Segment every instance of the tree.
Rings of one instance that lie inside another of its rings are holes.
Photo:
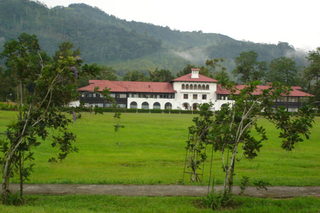
[[[55,129],[60,133],[52,136],[53,140],[52,147],[58,148],[60,152],[57,157],[61,162],[70,153],[78,150],[72,143],[76,137],[73,133],[68,131],[67,127],[73,121],[63,112],[64,108],[71,101],[78,96],[76,84],[78,77],[83,75],[92,74],[99,71],[93,66],[87,65],[81,66],[82,62],[81,58],[72,56],[76,54],[69,49],[64,50],[65,44],[59,45],[59,50],[63,49],[65,54],[61,55],[54,60],[47,56],[45,52],[41,50],[36,36],[23,33],[18,38],[18,40],[13,39],[5,43],[1,57],[6,59],[5,64],[17,87],[18,107],[19,114],[17,120],[9,124],[5,133],[7,140],[0,140],[0,150],[5,154],[0,160],[2,164],[2,187],[1,194],[4,201],[10,192],[9,187],[10,178],[14,176],[16,171],[20,176],[20,192],[22,198],[23,186],[23,181],[27,179],[31,171],[34,164],[24,165],[24,161],[29,160],[33,160],[33,155],[32,148],[36,147],[41,145],[41,140],[45,140],[49,135],[49,129]],[[71,112],[74,121],[79,117],[76,115],[77,109]],[[55,157],[49,160],[55,160]]]
[[[126,73],[123,79],[125,81],[148,81],[149,79],[142,73],[138,71],[130,71]]]
[[[195,68],[197,66],[191,65],[193,64],[188,64],[184,69],[178,72],[176,76],[179,77],[180,77],[187,74],[191,73],[191,69]]]
[[[211,60],[206,60],[205,64],[206,64],[207,67],[211,67],[212,71],[213,69],[213,73],[215,76],[217,72],[222,71],[226,71],[226,70],[225,66],[224,66],[220,64],[224,62],[224,59],[222,58],[215,58]]]
[[[116,81],[117,79],[116,72],[112,67],[108,67],[101,65],[96,65],[100,71],[99,74],[90,75],[79,78],[78,83],[78,87],[82,87],[88,85],[88,81],[91,80],[105,80]]]
[[[227,70],[225,66],[224,66],[220,64],[224,62],[224,59],[222,58],[215,58],[211,60],[207,60],[205,64],[213,69],[213,78],[217,80],[218,80],[218,84],[221,84],[222,87],[224,87],[229,84],[230,77],[229,76],[227,72]]]
[[[155,82],[169,82],[174,79],[174,77],[171,72],[170,70],[160,69],[162,70],[155,69],[155,71],[148,71],[150,77],[150,81]]]
[[[280,107],[276,109],[273,108],[273,100],[282,95],[289,95],[290,88],[282,84],[275,82],[271,88],[263,90],[260,95],[253,95],[260,82],[252,82],[240,91],[235,86],[227,85],[230,92],[230,99],[234,100],[232,104],[223,108],[214,115],[211,111],[212,104],[206,104],[200,105],[200,116],[193,119],[195,125],[189,128],[189,138],[187,142],[187,165],[190,169],[190,178],[194,181],[199,180],[197,171],[207,158],[205,149],[208,145],[212,145],[212,151],[220,151],[223,163],[222,167],[225,174],[224,183],[224,187],[221,198],[222,205],[226,205],[232,192],[233,180],[235,168],[235,163],[243,158],[251,160],[257,156],[262,146],[262,141],[267,140],[265,129],[263,126],[259,126],[257,122],[260,117],[263,116],[272,122],[277,128],[281,130],[279,137],[283,139],[281,147],[287,151],[291,151],[296,143],[303,141],[302,136],[309,138],[310,130],[314,121],[313,111],[311,105],[306,105],[295,114],[286,111],[284,107]],[[252,132],[253,127],[260,136],[259,138],[253,136]]]
[[[233,71],[233,73],[235,77],[240,76],[239,80],[245,83],[248,83],[252,81],[258,80],[262,81],[264,79],[265,73],[267,69],[267,65],[265,61],[258,62],[257,60],[258,54],[254,51],[252,50],[248,52],[243,52],[239,54],[239,56],[235,58],[235,63],[236,67]]]
[[[77,49],[73,51],[72,50],[75,48],[74,44],[68,41],[66,42],[62,42],[64,43],[59,44],[59,49],[55,54],[53,57],[53,60],[56,62],[62,58],[65,58],[71,55],[73,57],[79,57],[81,54],[80,48]],[[82,60],[81,57],[80,59]],[[71,50],[72,52],[70,52]]]
[[[228,74],[225,70],[221,70],[221,71],[216,72],[214,76],[214,80],[215,78],[218,82],[218,84],[219,84],[224,88],[229,84],[230,78]]]
[[[298,73],[295,61],[291,58],[286,57],[283,57],[272,60],[269,65],[269,72],[267,73],[266,80],[268,82],[272,82],[277,81],[285,84],[288,86],[296,86],[297,76],[298,78]]]
[[[315,95],[315,101],[317,101],[319,105],[320,99],[320,53],[320,47],[317,48],[317,49],[313,51],[309,51],[308,56],[306,57],[309,63],[310,63],[308,67],[304,70],[304,77],[307,81],[308,87],[308,92],[309,92],[314,95]]]

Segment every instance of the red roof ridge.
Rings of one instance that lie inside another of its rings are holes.
[[[209,77],[199,74],[199,78],[191,78],[192,73],[190,73],[185,75],[172,80],[172,82],[176,82],[180,81],[180,82],[184,81],[191,82],[209,82],[214,83],[218,82],[218,81]]]

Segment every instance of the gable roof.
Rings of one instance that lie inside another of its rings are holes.
[[[176,82],[206,82],[215,83],[218,81],[216,80],[203,75],[199,74],[199,78],[191,78],[192,74],[193,73],[190,73],[180,77],[173,80],[171,81]]]
[[[103,88],[107,88],[112,92],[136,92],[157,93],[176,93],[176,92],[173,88],[172,84],[168,82],[142,82],[124,81],[120,81],[98,80],[89,80],[89,85],[78,89],[78,91],[94,91],[94,88],[99,87],[98,91],[102,91],[105,89]]]
[[[292,92],[291,90],[289,96],[298,97],[313,96],[313,95],[300,91],[301,87],[297,86],[293,86],[290,88],[294,90]],[[219,84],[217,86],[216,94],[226,95],[230,94],[229,90],[228,90],[224,88]],[[251,94],[256,95],[262,94],[261,93],[261,91],[265,89],[269,89],[270,87],[271,86],[262,85],[258,85],[257,88],[258,89]],[[237,89],[241,90],[242,89],[248,85],[236,85]],[[235,94],[239,94],[240,91],[236,91]]]

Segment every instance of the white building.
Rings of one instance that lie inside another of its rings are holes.
[[[170,82],[142,82],[120,81],[96,80],[89,80],[89,85],[78,89],[82,93],[80,100],[84,102],[86,106],[101,107],[112,107],[111,103],[107,102],[105,98],[99,93],[107,87],[111,93],[110,94],[115,100],[119,106],[123,108],[152,109],[171,109],[196,110],[199,104],[212,102],[214,105],[214,110],[220,110],[223,105],[233,101],[228,99],[230,92],[227,90],[222,88],[221,85],[217,84],[217,80],[199,74],[199,69],[192,69],[192,72],[188,74],[175,79]],[[311,96],[310,94],[300,91],[301,87],[292,87],[293,90],[288,97],[281,98],[275,101],[275,106],[284,105],[291,109],[290,111],[296,111],[301,105],[306,96]],[[257,95],[261,89],[266,89],[269,87],[264,85],[258,86]],[[239,89],[240,89],[246,85],[238,85]],[[98,87],[98,91],[94,89]]]

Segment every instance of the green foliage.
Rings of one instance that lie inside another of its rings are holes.
[[[113,67],[119,76],[123,77],[125,72],[136,70],[141,71],[160,69],[170,70],[174,75],[189,63],[204,66],[205,58],[225,58],[224,65],[229,71],[235,68],[233,59],[242,52],[253,50],[259,54],[260,60],[269,62],[275,58],[279,58],[288,54],[295,55],[295,49],[287,43],[283,42],[277,44],[258,44],[247,41],[238,41],[220,34],[196,32],[182,32],[165,27],[133,21],[127,21],[105,13],[98,8],[89,6],[85,4],[71,4],[67,7],[58,6],[50,8],[38,1],[14,0],[1,0],[0,5],[0,12],[1,16],[0,23],[1,28],[0,47],[6,41],[17,37],[24,32],[38,35],[40,44],[47,52],[49,56],[54,55],[57,46],[64,41],[69,41],[81,49],[84,63],[95,63]],[[295,59],[298,66],[305,65],[304,57],[296,55]]]
[[[36,36],[23,33],[18,38],[18,40],[13,39],[5,43],[3,51],[0,56],[5,59],[6,71],[12,78],[17,88],[18,103],[17,108],[19,113],[17,120],[7,125],[6,136],[6,141],[2,140],[0,144],[4,155],[1,159],[2,167],[2,198],[5,199],[6,193],[9,189],[9,180],[16,174],[20,174],[21,185],[25,179],[27,181],[34,164],[24,165],[24,161],[30,161],[34,160],[32,149],[41,145],[41,141],[46,140],[49,135],[49,129],[57,130],[62,135],[53,136],[53,147],[58,146],[60,151],[58,159],[63,160],[70,153],[78,149],[71,144],[75,139],[75,135],[68,131],[67,127],[72,121],[62,112],[61,108],[65,106],[77,96],[76,83],[78,77],[96,71],[95,66],[86,65],[81,68],[82,59],[78,56],[79,50],[72,51],[68,48],[74,48],[73,44],[66,42],[60,45],[58,51],[53,60],[42,51],[42,53]]]
[[[261,81],[263,80],[265,76],[265,72],[267,71],[267,65],[265,61],[261,61],[259,62],[257,61],[258,55],[255,51],[252,50],[248,52],[243,52],[239,54],[239,56],[235,58],[235,63],[236,67],[233,71],[233,73],[235,77],[240,76],[239,80],[244,83],[248,83],[252,81],[260,80]]]
[[[123,79],[125,81],[149,81],[149,79],[141,72],[134,70],[136,71],[130,71],[126,73]]]
[[[171,70],[166,70],[162,69],[160,70],[156,69],[155,71],[148,71],[150,77],[150,81],[153,82],[169,82],[174,79],[174,77],[170,71]]]
[[[189,127],[189,131],[186,149],[187,150],[186,159],[187,167],[189,171],[190,179],[192,181],[201,181],[201,177],[202,175],[197,172],[201,169],[201,165],[203,164],[207,157],[205,148],[208,143],[208,132],[210,128],[210,120],[212,119],[213,113],[211,109],[213,105],[212,103],[199,104],[199,117],[194,117],[193,119],[194,125]]]
[[[260,181],[262,180],[258,181],[254,181],[253,184],[256,186],[257,190],[262,189],[263,189],[267,190],[267,187],[265,186],[270,185],[270,183],[265,181]]]
[[[319,109],[320,103],[320,54],[320,48],[319,46],[316,50],[312,51],[310,51],[307,57],[306,57],[309,63],[310,63],[308,67],[304,70],[303,74],[303,78],[306,79],[306,91],[314,95],[314,103]]]
[[[272,60],[269,65],[269,70],[267,74],[266,75],[266,82],[273,82],[277,81],[283,83],[288,86],[294,86],[299,85],[297,81],[298,81],[298,71],[294,59],[292,58],[284,57],[283,55],[283,57],[275,59]]]
[[[242,176],[242,179],[240,181],[240,186],[239,186],[241,191],[240,191],[239,195],[242,195],[247,187],[249,186],[249,182],[250,178],[246,176]]]
[[[177,73],[177,77],[180,77],[187,74],[191,73],[191,69],[196,68],[196,66],[191,64],[188,64],[185,68]]]
[[[309,140],[310,130],[313,126],[314,120],[314,109],[310,105],[306,105],[303,107],[298,109],[298,112],[294,114],[286,111],[284,107],[277,108],[275,113],[269,114],[267,115],[268,119],[274,123],[276,127],[281,130],[280,136],[279,137],[283,139],[281,147],[287,151],[291,151],[294,147],[296,143],[304,141],[300,136],[305,136],[305,138]]]
[[[202,198],[202,202],[206,207],[211,209],[214,210],[219,210],[234,204],[234,202],[233,200],[235,196],[230,193],[224,194],[223,195],[223,191],[216,193],[213,188],[208,195]]]
[[[2,204],[9,206],[19,206],[24,204],[25,203],[24,199],[20,196],[20,192],[19,191],[14,193],[7,192],[7,195],[3,197],[2,201],[1,199]]]
[[[259,126],[257,120],[262,114],[269,120],[275,124],[276,128],[281,130],[279,137],[283,139],[282,148],[290,152],[296,143],[304,141],[301,137],[303,134],[308,140],[314,118],[312,106],[306,105],[298,110],[298,113],[294,114],[286,111],[284,107],[280,107],[276,109],[273,108],[273,100],[282,95],[289,95],[290,88],[276,82],[268,89],[262,90],[259,95],[253,95],[257,90],[257,86],[261,83],[257,81],[249,84],[240,90],[232,84],[227,86],[231,94],[230,99],[235,101],[226,107],[224,107],[213,116],[212,115],[211,106],[204,105],[200,105],[200,117],[195,117],[193,120],[196,125],[189,127],[189,135],[191,132],[191,141],[189,136],[187,143],[187,153],[186,162],[191,171],[189,171],[193,181],[200,181],[198,170],[207,157],[206,148],[207,145],[212,145],[213,150],[221,152],[223,163],[222,168],[225,173],[224,187],[222,197],[226,196],[227,200],[227,193],[232,193],[233,180],[235,175],[235,163],[244,158],[251,160],[257,157],[262,146],[262,142],[267,140],[266,132],[264,126]],[[242,194],[249,181],[248,177],[244,176],[241,182],[241,192]],[[256,186],[265,188],[266,182],[256,182]],[[252,135],[253,126],[260,138]],[[239,152],[241,156],[237,158]]]

